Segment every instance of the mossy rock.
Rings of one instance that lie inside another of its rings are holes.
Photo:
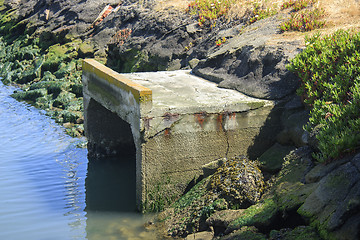
[[[281,168],[284,161],[284,157],[290,153],[291,151],[295,149],[293,146],[283,146],[277,143],[274,145],[261,155],[259,159],[258,159],[261,164],[261,168],[265,171],[272,173],[274,173],[278,172]]]
[[[37,98],[46,96],[47,94],[47,90],[42,88],[43,89],[37,89],[26,91],[17,92],[12,94],[11,96],[17,100],[21,100],[36,101]]]
[[[42,76],[41,81],[54,81],[56,80],[56,76],[49,71],[45,71]]]
[[[261,230],[268,229],[274,221],[278,218],[279,214],[278,206],[274,200],[270,198],[251,206],[243,211],[242,216],[230,223],[228,227],[224,233],[229,233],[234,231],[240,229],[245,226],[254,226]]]
[[[75,72],[76,70],[76,63],[74,60],[69,63],[60,63],[59,68],[54,74],[56,77],[60,79],[65,77]]]
[[[83,84],[77,83],[73,84],[70,87],[70,91],[76,95],[76,97],[83,97]]]
[[[312,159],[311,155],[312,151],[309,147],[302,147],[290,152],[284,159],[284,162],[280,171],[276,179],[275,184],[279,184],[282,182],[289,182],[293,183],[300,182],[304,180],[306,175],[313,165]]]
[[[53,94],[56,96],[57,96],[64,90],[68,88],[69,84],[65,82],[59,81],[42,81],[33,84],[30,86],[30,90],[39,89],[45,88],[47,90],[48,94]]]
[[[49,46],[48,52],[45,57],[46,57],[46,59],[43,65],[43,70],[45,71],[56,72],[59,68],[60,63],[67,62],[68,62],[72,59],[77,57],[77,51],[75,51],[75,48],[69,45],[63,45],[57,44],[50,47]]]
[[[285,211],[289,212],[290,211],[296,210],[304,203],[306,199],[314,190],[317,186],[317,184],[304,184],[299,182],[293,183],[285,182],[281,183],[274,188],[276,188],[274,193],[279,207],[279,210],[283,212]]]
[[[309,226],[299,226],[293,229],[289,229],[273,230],[270,232],[270,236],[269,239],[272,240],[280,239],[285,240],[317,240],[321,239],[321,238],[317,232],[313,227]]]
[[[96,50],[94,44],[90,42],[84,42],[80,44],[78,51],[79,57],[84,58],[89,57],[93,57]]]
[[[34,106],[41,109],[45,110],[49,110],[51,107],[51,96],[47,95],[48,96],[38,97],[36,100]]]
[[[56,98],[53,102],[52,106],[63,109],[67,108],[67,105],[71,102],[75,100],[76,96],[75,94],[66,91],[62,91]]]

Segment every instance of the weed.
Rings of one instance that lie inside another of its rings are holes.
[[[223,38],[216,40],[216,45],[219,46],[225,43],[226,42],[226,38],[224,36]]]

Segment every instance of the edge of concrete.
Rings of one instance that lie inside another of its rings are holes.
[[[82,65],[83,71],[90,72],[107,81],[111,84],[123,89],[131,92],[134,96],[137,102],[141,103],[142,102],[147,102],[152,101],[152,90],[139,84],[132,81],[126,78],[122,75],[109,68],[93,59],[84,59]]]

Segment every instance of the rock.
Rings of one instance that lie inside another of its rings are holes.
[[[247,95],[259,98],[272,99],[280,99],[294,92],[298,86],[298,81],[296,76],[286,70],[285,66],[293,56],[300,51],[298,42],[282,42],[281,46],[278,46],[266,44],[272,34],[278,31],[279,20],[275,17],[259,21],[253,25],[245,32],[235,37],[216,52],[209,54],[206,60],[200,62],[193,70],[194,73],[207,79],[219,83],[220,87],[235,89]]]
[[[282,182],[288,182],[292,183],[301,182],[305,182],[305,175],[310,171],[313,166],[311,154],[312,152],[310,147],[305,146],[297,149],[291,152],[284,158],[284,162],[282,168],[277,176],[275,184],[279,184]]]
[[[34,101],[38,98],[43,97],[47,95],[47,90],[42,88],[41,89],[37,89],[25,91],[17,92],[12,94],[11,96],[16,99],[19,100],[27,100]]]
[[[205,178],[215,173],[218,168],[226,161],[226,158],[221,158],[223,159],[219,159],[204,165],[201,167],[203,172],[204,178]]]
[[[197,240],[212,240],[213,238],[213,232],[203,231],[205,232],[199,232],[191,234],[190,234],[184,239],[187,240],[192,240],[196,239]]]
[[[254,227],[251,227],[245,226],[240,229],[230,234],[220,238],[220,240],[267,240],[266,235],[265,235],[261,233]]]
[[[65,82],[61,81],[42,81],[35,83],[30,86],[30,90],[46,88],[48,94],[54,94],[55,97],[59,95],[61,91],[65,90],[68,86],[69,84]]]
[[[279,209],[281,211],[284,213],[289,212],[296,210],[304,203],[307,198],[314,190],[317,186],[317,184],[304,184],[299,182],[291,183],[287,182],[283,182],[276,186],[274,192]]]
[[[285,240],[302,240],[306,239],[307,240],[316,240],[321,239],[317,232],[313,227],[307,226],[299,226],[293,229],[292,229],[271,230],[269,240],[276,240],[280,239]]]
[[[206,223],[214,228],[215,234],[219,234],[217,233],[222,232],[228,227],[228,225],[236,219],[243,215],[244,209],[240,209],[238,210],[229,210],[217,211],[206,220]]]
[[[283,158],[287,155],[293,150],[296,149],[292,146],[283,146],[277,143],[275,143],[275,144],[260,156],[258,160],[261,164],[261,169],[268,172],[272,173],[276,173],[277,172],[281,169],[283,162]]]
[[[84,42],[80,44],[78,51],[79,57],[83,58],[92,57],[93,57],[96,50],[94,44],[91,42]]]
[[[305,182],[308,183],[312,183],[320,181],[322,178],[341,165],[349,161],[349,158],[345,158],[329,163],[330,164],[317,163],[315,167],[314,167],[306,174],[305,178]]]
[[[309,137],[309,133],[303,129],[303,126],[308,123],[309,116],[308,111],[304,110],[302,111],[296,112],[294,113],[282,120],[284,126],[284,130],[277,135],[277,141],[281,144],[288,145],[293,144],[297,147],[299,147],[307,145]]]
[[[214,175],[211,176],[210,180],[209,187],[212,191],[216,191],[220,196],[226,199],[233,204],[238,208],[242,208],[247,207],[257,202],[260,198],[262,194],[264,189],[264,185],[263,176],[261,172],[258,167],[258,163],[254,161],[248,160],[246,157],[241,156],[226,160],[223,165],[218,168]]]
[[[76,95],[72,93],[66,91],[62,91],[56,98],[54,101],[52,105],[55,107],[59,108],[64,109],[66,108],[68,104],[76,98]]]
[[[319,148],[318,143],[319,145],[319,141],[316,137],[321,129],[323,127],[320,125],[316,125],[318,126],[313,127],[311,132],[310,132],[308,140],[308,144],[314,151],[318,152],[320,151]]]
[[[351,161],[350,161],[334,169],[319,181],[318,186],[314,191],[305,201],[303,205],[298,209],[298,213],[310,222],[314,226],[318,229],[323,238],[328,238],[334,237],[335,232],[343,231],[343,228],[348,229],[348,225],[345,224],[352,218],[358,219],[360,212],[360,173]],[[358,232],[349,238],[345,238],[345,236],[340,236],[337,239],[358,239],[360,233]],[[358,221],[353,223],[353,226],[359,226]]]
[[[267,199],[263,201],[251,206],[243,211],[242,215],[238,218],[230,223],[227,228],[225,232],[227,234],[236,230],[240,229],[245,226],[254,226],[258,229],[264,231],[270,228],[273,223],[279,216],[277,205],[273,199]]]

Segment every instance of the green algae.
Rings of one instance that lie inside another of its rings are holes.
[[[250,208],[245,209],[242,216],[230,223],[227,231],[231,230],[232,231],[238,229],[239,229],[244,226],[254,226],[258,228],[262,228],[270,226],[272,222],[277,217],[278,213],[278,207],[276,203],[273,199],[267,199],[265,200],[249,207]]]

